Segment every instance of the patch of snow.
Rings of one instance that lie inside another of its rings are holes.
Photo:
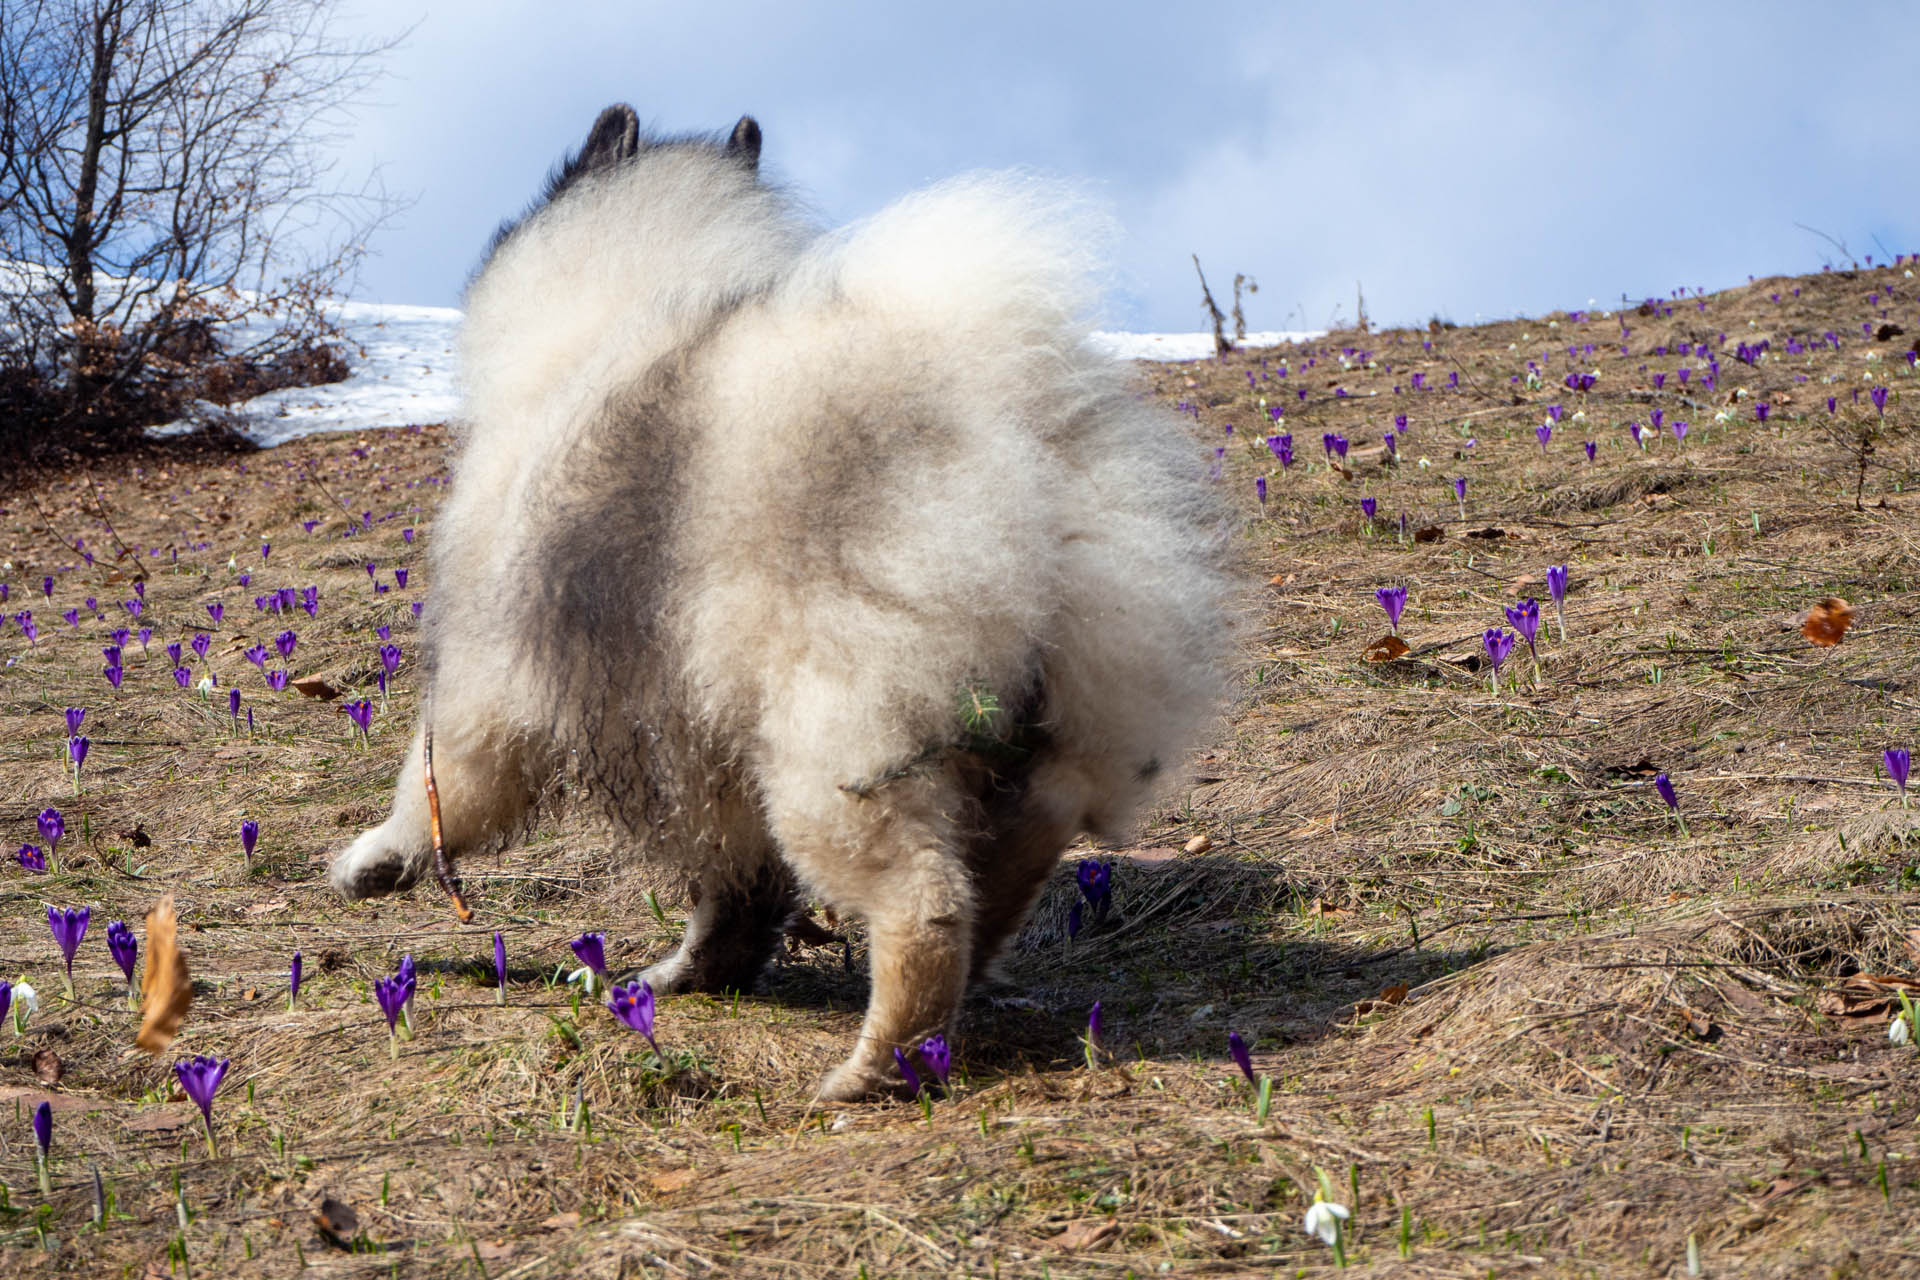
[[[346,302],[334,314],[352,346],[348,353],[350,376],[340,383],[277,390],[230,407],[199,406],[180,420],[148,429],[150,436],[178,435],[197,430],[209,419],[218,419],[265,448],[314,433],[439,423],[456,416],[459,401],[455,373],[455,337],[462,313],[456,308]],[[1211,334],[1137,334],[1101,332],[1090,335],[1093,345],[1117,358],[1174,361],[1199,360],[1214,355]],[[1319,337],[1317,332],[1250,333],[1243,345],[1252,348]]]
[[[1211,333],[1148,333],[1096,332],[1090,336],[1094,346],[1117,358],[1181,362],[1211,358],[1216,354]],[[1325,331],[1269,331],[1249,333],[1244,340],[1235,344],[1237,348],[1247,349],[1277,346],[1284,343],[1308,341],[1324,336]]]

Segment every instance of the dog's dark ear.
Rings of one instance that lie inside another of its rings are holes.
[[[634,108],[622,103],[608,107],[597,118],[574,166],[583,171],[595,169],[629,159],[638,152],[639,123]]]
[[[727,154],[740,162],[749,169],[757,171],[762,143],[761,128],[751,116],[743,116],[732,130],[726,148]]]

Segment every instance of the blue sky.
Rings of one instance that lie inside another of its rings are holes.
[[[624,99],[662,129],[722,128],[750,112],[765,129],[764,166],[834,224],[867,214],[914,187],[969,168],[1023,166],[1085,181],[1122,224],[1108,327],[1189,331],[1203,326],[1189,254],[1198,252],[1218,292],[1240,270],[1261,284],[1247,311],[1252,328],[1315,327],[1353,318],[1356,281],[1376,322],[1471,321],[1818,268],[1839,254],[1798,222],[1845,241],[1856,257],[1920,250],[1920,143],[1902,70],[1920,15],[1906,4],[1385,4],[1374,6],[1071,4],[678,4],[488,0],[355,4],[351,27],[370,34],[418,23],[387,64],[392,76],[359,111],[342,163],[351,171],[378,164],[389,187],[416,201],[374,244],[359,296],[380,301],[453,304],[494,226],[532,198],[551,163],[580,140],[600,107]]]

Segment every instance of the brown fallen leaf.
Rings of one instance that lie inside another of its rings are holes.
[[[1187,854],[1194,855],[1205,853],[1213,847],[1213,843],[1208,835],[1202,834],[1193,837],[1184,845],[1184,850]]]
[[[142,1025],[135,1042],[139,1047],[157,1056],[172,1042],[191,1003],[192,985],[187,964],[177,945],[177,924],[172,897],[169,893],[147,915],[147,958],[142,987]]]
[[[49,1085],[58,1084],[64,1073],[64,1065],[55,1051],[48,1047],[44,1047],[35,1052],[32,1061],[32,1068],[36,1077],[42,1082]]]
[[[250,916],[258,916],[277,912],[286,909],[289,904],[287,900],[273,900],[268,902],[258,903],[246,908],[246,914]]]
[[[1802,627],[1803,633],[1810,643],[1821,647],[1831,647],[1840,643],[1851,624],[1853,611],[1847,601],[1838,597],[1827,597],[1818,602],[1810,609]]]
[[[1417,529],[1414,534],[1414,542],[1422,544],[1440,543],[1445,537],[1445,529],[1437,524]]]
[[[330,1244],[343,1249],[351,1249],[359,1228],[357,1213],[350,1205],[330,1197],[324,1197],[313,1212],[313,1223],[320,1233]]]
[[[1119,1225],[1110,1219],[1085,1219],[1071,1223],[1058,1235],[1054,1237],[1052,1243],[1060,1249],[1075,1252],[1090,1251],[1104,1247],[1121,1233]]]
[[[1268,585],[1276,587],[1283,587],[1293,585],[1297,579],[1297,575],[1289,573],[1284,575],[1276,574],[1269,579]]]
[[[1711,1018],[1705,1013],[1689,1006],[1683,1008],[1683,1020],[1688,1031],[1697,1038],[1704,1040],[1711,1038],[1714,1030]]]
[[[677,1191],[691,1184],[697,1175],[694,1169],[687,1167],[656,1172],[649,1176],[649,1181],[655,1191],[663,1194]]]
[[[1170,864],[1178,855],[1178,851],[1169,846],[1129,850],[1124,856],[1128,862],[1149,871],[1158,870]]]
[[[581,1222],[581,1215],[573,1210],[548,1217],[538,1225],[548,1230],[565,1230],[574,1228],[579,1226]]]
[[[315,677],[289,681],[290,686],[303,695],[324,702],[330,702],[342,696],[342,691],[332,686],[322,679]]]
[[[1364,651],[1364,656],[1367,661],[1376,663],[1389,661],[1403,656],[1410,651],[1409,646],[1396,635],[1388,634],[1377,639],[1369,644]]]
[[[477,1254],[484,1260],[500,1260],[512,1257],[517,1246],[510,1240],[499,1239],[478,1241],[474,1247]]]

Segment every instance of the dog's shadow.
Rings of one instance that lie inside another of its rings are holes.
[[[1356,921],[1351,911],[1322,901],[1340,890],[1294,880],[1272,867],[1203,855],[1146,867],[1115,859],[1110,904],[1100,913],[1083,899],[1070,869],[1054,877],[993,979],[970,990],[958,1027],[970,1068],[1000,1073],[1083,1060],[1092,1006],[1101,1003],[1101,1051],[1122,1058],[1226,1057],[1226,1033],[1237,1030],[1250,1041],[1298,1043],[1320,1038],[1351,1018],[1354,1005],[1485,959],[1484,952],[1419,945],[1403,926],[1396,941],[1381,945],[1341,941]],[[793,1006],[860,1011],[868,989],[863,933],[846,930],[846,943],[808,948],[774,966],[756,997]]]

